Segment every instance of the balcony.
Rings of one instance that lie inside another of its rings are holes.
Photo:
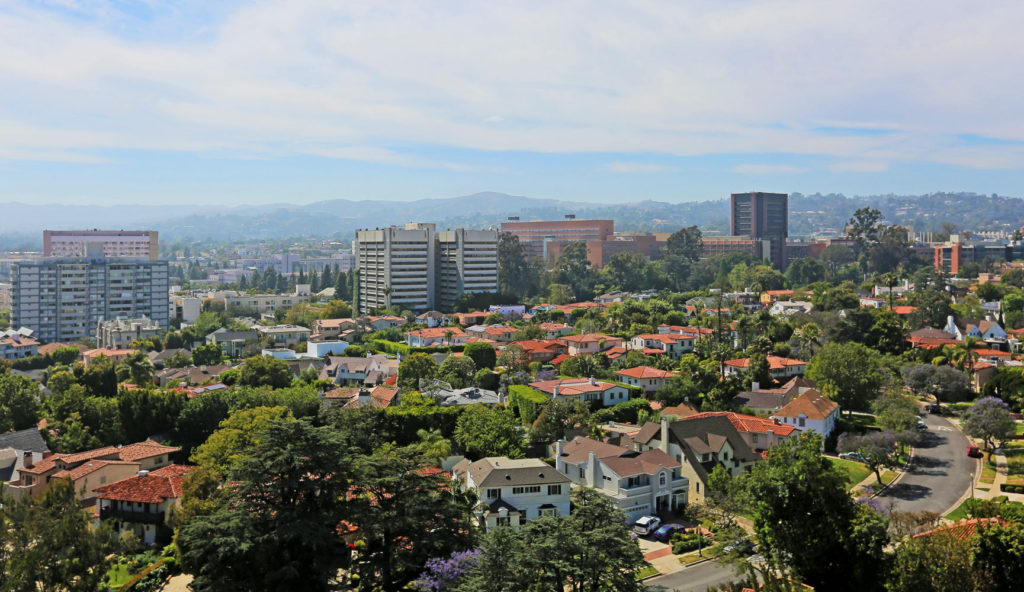
[[[161,512],[148,512],[125,510],[116,509],[112,507],[100,508],[100,519],[113,519],[126,522],[161,525],[164,521],[164,514]]]

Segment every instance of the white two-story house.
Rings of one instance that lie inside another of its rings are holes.
[[[687,504],[689,484],[688,479],[680,473],[680,463],[659,449],[652,449],[642,452],[582,437],[577,437],[569,442],[557,441],[555,455],[556,467],[567,475],[576,485],[590,487],[607,497],[626,513],[627,521],[631,523],[644,515],[680,509]]]
[[[697,335],[689,335],[665,333],[635,335],[630,341],[630,349],[641,351],[650,350],[657,350],[675,360],[679,359],[683,354],[692,352],[697,339]]]
[[[616,371],[615,373],[620,381],[631,386],[636,386],[641,388],[647,393],[652,393],[664,387],[667,382],[679,374],[678,373],[664,370],[648,366],[640,366]]]
[[[497,526],[508,526],[516,528],[530,520],[545,516],[568,516],[570,512],[570,481],[567,476],[539,459],[510,459],[506,457],[487,457],[472,463],[466,458],[452,468],[453,478],[459,480],[463,488],[477,493],[479,502],[475,513],[480,525],[489,530]]]
[[[826,397],[815,389],[808,389],[797,396],[770,417],[771,419],[779,422],[783,425],[792,426],[801,431],[814,430],[826,438],[830,435],[837,425],[841,411],[838,403]]]

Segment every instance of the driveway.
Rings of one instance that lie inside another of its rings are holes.
[[[968,440],[951,422],[940,416],[929,414],[924,419],[928,429],[922,443],[917,447],[913,467],[897,484],[881,494],[878,499],[886,504],[893,503],[895,510],[911,512],[931,511],[941,513],[949,511],[970,488],[973,478],[974,471],[978,470],[978,461],[966,455]]]
[[[706,592],[707,588],[739,580],[734,567],[725,565],[715,561],[704,562],[672,573],[649,579],[644,582],[645,587],[649,590],[660,592]]]

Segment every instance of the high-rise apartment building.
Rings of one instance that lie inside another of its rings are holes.
[[[154,261],[158,260],[158,231],[93,230],[83,231],[79,230],[63,231],[43,230],[43,256],[48,257],[81,258],[87,257],[128,258],[139,258]]]
[[[756,192],[732,194],[730,204],[730,225],[731,235],[771,241],[770,250],[772,264],[781,269],[785,267],[785,242],[788,235],[788,194]]]
[[[449,308],[465,292],[497,292],[497,232],[459,229],[437,232],[435,224],[411,223],[402,228],[397,226],[371,230],[357,230],[353,246],[359,271],[358,310],[364,314],[375,308],[398,307],[415,311],[429,310],[439,307]]]
[[[437,232],[437,305],[446,310],[452,309],[458,299],[465,293],[498,292],[497,249],[498,235],[496,231],[457,229]]]
[[[44,341],[71,341],[90,337],[100,321],[121,318],[147,317],[164,329],[168,326],[168,262],[137,259],[73,259],[53,258],[13,264],[12,269],[12,322],[14,326],[24,326],[35,330],[35,336]]]

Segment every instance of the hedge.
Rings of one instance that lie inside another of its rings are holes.
[[[464,349],[464,345],[440,346],[442,347],[413,347],[406,344],[384,340],[372,340],[372,343],[379,351],[383,351],[388,354],[407,356],[413,353],[447,353],[448,351],[459,352]]]
[[[1024,494],[1024,484],[1018,483],[1005,483],[1005,482],[1000,485],[1000,490],[1007,493],[1013,493]]]
[[[512,385],[508,387],[509,395],[509,405],[516,408],[522,421],[529,424],[533,422],[539,413],[539,409],[542,404],[549,399],[546,395],[526,385]]]

